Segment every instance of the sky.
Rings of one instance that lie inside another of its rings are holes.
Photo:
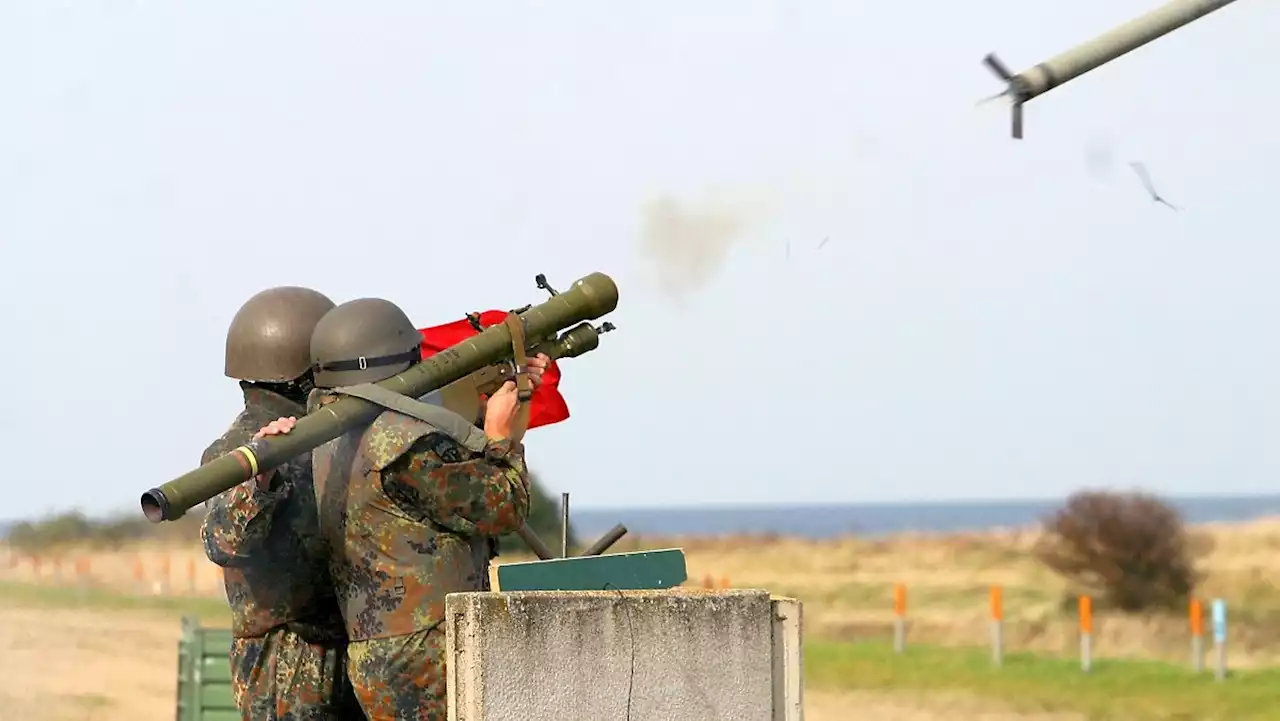
[[[11,0],[0,5],[0,319],[8,333],[0,361],[7,405],[0,450],[6,460],[0,518],[77,508],[94,513],[136,509],[140,493],[189,470],[240,409],[237,385],[222,375],[225,328],[246,298],[271,285],[306,284],[334,298],[387,297],[425,326],[540,300],[535,273],[560,286],[596,270],[612,275],[622,295],[599,350],[562,364],[571,420],[529,432],[530,466],[579,508],[1051,497],[1081,487],[1138,486],[1169,494],[1267,493],[1280,475],[1280,342],[1276,335],[1280,258],[1274,211],[1280,103],[1268,88],[1280,59],[1280,5],[1240,1],[1029,103],[1024,141],[1010,139],[1007,106],[975,103],[1002,87],[979,61],[992,50],[1018,72],[1151,8],[1156,0],[703,2],[419,3]],[[1153,203],[1127,165],[1136,159],[1180,212]]]

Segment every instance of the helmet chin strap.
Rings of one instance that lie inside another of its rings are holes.
[[[310,393],[315,388],[313,372],[309,370],[293,380],[282,382],[251,382],[250,385],[276,394],[305,407]]]

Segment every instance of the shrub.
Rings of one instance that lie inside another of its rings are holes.
[[[1044,520],[1044,532],[1033,550],[1037,558],[1081,590],[1089,593],[1103,605],[1129,612],[1178,608],[1188,600],[1200,579],[1196,566],[1197,557],[1207,549],[1199,539],[1192,538],[1180,514],[1170,505],[1150,494],[1138,492],[1127,493],[1088,491],[1073,494],[1060,509]]]

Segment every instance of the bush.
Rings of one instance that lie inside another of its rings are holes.
[[[139,540],[176,541],[188,542],[198,536],[198,526],[203,514],[203,509],[195,509],[179,520],[163,524],[154,524],[140,517],[141,513],[123,514],[105,518],[91,518],[78,511],[67,512],[35,520],[19,522],[13,525],[3,539],[16,548],[28,552],[41,552],[68,546],[87,545],[114,550],[129,542]]]
[[[1200,579],[1195,563],[1198,556],[1207,549],[1201,541],[1191,537],[1181,516],[1171,505],[1148,493],[1080,492],[1069,497],[1064,506],[1044,520],[1044,533],[1033,550],[1037,558],[1081,590],[1095,597],[1100,604],[1128,612],[1180,608],[1187,602]]]

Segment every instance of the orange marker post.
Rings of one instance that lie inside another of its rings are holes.
[[[171,578],[171,565],[169,556],[166,554],[161,557],[160,566],[160,593],[168,594],[170,590]]]
[[[1192,665],[1195,672],[1199,673],[1204,671],[1204,645],[1203,641],[1204,621],[1203,605],[1199,599],[1192,598],[1189,603],[1189,625],[1191,640]]]
[[[196,591],[197,578],[195,558],[189,558],[187,566],[188,590],[189,593],[194,595]]]
[[[1079,616],[1082,671],[1088,673],[1091,669],[1093,621],[1092,598],[1083,594],[1079,599]]]
[[[1000,667],[1003,662],[1003,615],[1002,588],[998,585],[993,585],[990,590],[990,606],[992,623],[993,664]]]
[[[907,591],[904,584],[895,584],[894,593],[894,610],[895,614],[894,627],[894,647],[896,653],[903,653],[905,649],[907,600]]]

